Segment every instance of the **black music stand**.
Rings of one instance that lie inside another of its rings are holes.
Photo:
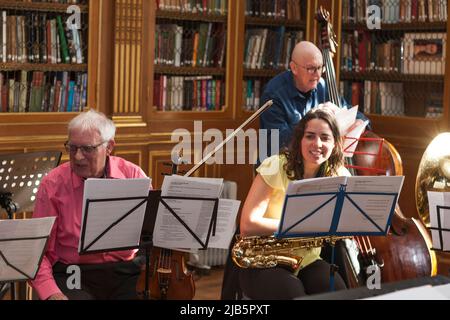
[[[330,237],[368,235],[385,235],[388,231],[400,191],[396,192],[363,192],[347,191],[347,185],[350,184],[350,180],[354,180],[358,181],[361,177],[345,177],[344,185],[340,183],[337,191],[329,186],[327,191],[301,191],[291,194],[286,195],[278,231],[274,235],[279,238],[302,237]],[[385,199],[392,199],[391,205],[383,209],[385,215],[384,220],[378,222],[374,221],[370,215],[363,210],[364,206],[359,202],[367,196],[378,197]],[[337,269],[334,263],[335,258],[334,243],[331,241],[330,284],[330,291],[334,291],[334,279]],[[353,230],[349,217],[361,219],[363,217],[364,224],[360,225],[361,231]],[[301,206],[300,201],[311,198],[316,200],[312,207]],[[352,214],[346,218],[347,222],[341,227],[342,216]],[[330,225],[323,226],[324,219],[328,219]],[[324,212],[329,212],[331,210],[332,216],[324,216]],[[322,178],[322,181],[332,180],[335,178]],[[318,216],[322,218],[316,219],[311,225],[311,220]],[[311,230],[314,229],[318,231],[313,232],[303,230]],[[392,179],[392,177],[382,177],[387,178]]]
[[[439,245],[437,248],[433,247],[430,249],[432,250],[444,252],[450,252],[450,229],[446,228],[442,226],[442,215],[444,214],[444,210],[450,211],[450,206],[448,206],[436,205],[436,211],[437,215],[436,219],[437,225],[436,227],[430,227],[428,228],[432,231],[431,232],[433,236],[433,231],[437,231],[437,233]],[[446,235],[448,239],[445,242],[444,235]],[[450,219],[450,214],[448,214],[448,219]]]
[[[150,260],[150,251],[153,246],[152,238],[157,214],[160,202],[164,205],[202,246],[202,249],[206,249],[209,241],[210,236],[215,234],[215,229],[217,217],[218,203],[218,198],[205,198],[161,196],[161,190],[150,190],[148,196],[96,199],[86,199],[82,230],[80,236],[80,244],[79,253],[84,254],[132,249],[144,249],[145,253],[145,285],[144,298],[149,300],[150,294],[148,281]],[[202,241],[167,203],[164,199],[177,199],[199,201],[214,201],[214,207],[207,235],[206,240]],[[91,240],[86,240],[88,219],[91,210],[90,205],[94,203],[102,202],[121,201],[127,201],[129,200],[135,200],[136,204],[129,210],[120,215]],[[96,247],[108,232],[136,210],[142,207],[146,202],[146,207],[140,235],[140,240],[138,245],[129,244],[118,247],[116,246],[111,246],[107,243],[103,243],[100,248]]]
[[[5,210],[9,219],[13,219],[14,214],[20,209],[23,212],[32,211],[34,207],[34,203],[39,184],[42,178],[51,170],[59,164],[62,152],[58,151],[44,151],[42,152],[36,152],[13,154],[8,154],[0,155],[0,207]],[[15,291],[14,284],[12,281],[11,286],[11,299],[15,301]],[[0,292],[5,291],[1,288]]]
[[[150,271],[150,251],[153,246],[153,232],[160,203],[177,219],[197,242],[201,245],[201,249],[203,250],[207,249],[209,241],[211,235],[215,236],[215,230],[217,221],[218,205],[219,198],[180,197],[170,196],[161,196],[161,190],[153,190],[149,192],[148,202],[141,234],[141,243],[140,248],[145,250],[145,280],[144,299],[150,299],[150,293],[148,280]],[[170,206],[165,200],[171,200],[169,199],[178,200],[203,201],[210,201],[214,202],[214,206],[207,233],[205,241],[203,241]]]
[[[141,238],[140,249],[143,249],[145,253],[145,285],[143,294],[145,300],[149,300],[150,298],[149,281],[148,281],[150,273],[150,253],[153,247],[153,240],[152,242],[154,228],[158,209],[158,204],[160,200],[161,196],[161,190],[151,190],[149,193],[147,206],[144,218],[144,220],[141,232]]]
[[[33,210],[35,197],[39,185],[42,178],[51,170],[59,164],[61,156],[61,152],[57,151],[48,151],[44,152],[37,152],[14,154],[10,154],[0,155],[0,206],[7,211],[9,219],[19,209],[24,212]]]
[[[36,275],[44,255],[44,250],[47,245],[47,243],[56,217],[45,217],[47,218],[25,219],[11,219],[0,221],[0,261],[4,270],[0,275],[0,283],[4,282],[25,281],[34,279]]]

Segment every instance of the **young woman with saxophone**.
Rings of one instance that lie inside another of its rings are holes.
[[[319,107],[308,112],[297,125],[289,147],[277,155],[267,158],[257,169],[258,173],[252,185],[243,207],[240,223],[241,237],[270,235],[277,231],[286,190],[290,181],[309,178],[329,176],[351,175],[344,166],[341,138],[336,121],[332,111]],[[281,265],[271,268],[244,268],[239,270],[239,282],[244,295],[252,299],[291,299],[307,295],[330,291],[330,265],[320,258],[321,247],[315,248],[296,249],[295,253],[303,258],[299,267],[294,271]],[[345,284],[339,274],[335,273],[334,286],[336,290],[345,289]]]

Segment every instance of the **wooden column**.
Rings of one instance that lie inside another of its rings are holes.
[[[140,124],[145,127],[142,118],[142,110],[143,108],[141,100],[142,94],[142,42],[144,29],[143,26],[143,0],[115,0],[114,16],[114,61],[113,92],[109,93],[113,96],[113,117],[118,126],[135,126]]]

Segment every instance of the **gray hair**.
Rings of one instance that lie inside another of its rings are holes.
[[[103,113],[90,109],[89,111],[81,113],[70,121],[68,125],[68,131],[69,133],[77,129],[83,132],[87,131],[96,130],[98,131],[101,137],[105,142],[114,139],[116,128],[113,121],[107,118]]]

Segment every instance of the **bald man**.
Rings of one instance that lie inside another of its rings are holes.
[[[262,161],[266,156],[270,156],[271,152],[271,142],[270,129],[279,129],[279,145],[280,149],[286,146],[290,140],[294,127],[309,110],[317,106],[330,100],[324,79],[320,76],[324,73],[322,52],[311,42],[303,41],[297,44],[293,50],[290,65],[290,70],[284,72],[271,79],[267,84],[261,98],[262,105],[269,100],[273,100],[273,105],[260,116],[260,129],[269,129],[268,136],[268,143],[266,153],[260,150],[260,155],[258,160]],[[356,125],[360,122],[367,120],[362,113],[358,113]],[[345,100],[341,98],[341,106],[349,107]],[[278,153],[278,150],[273,150],[273,154]]]

